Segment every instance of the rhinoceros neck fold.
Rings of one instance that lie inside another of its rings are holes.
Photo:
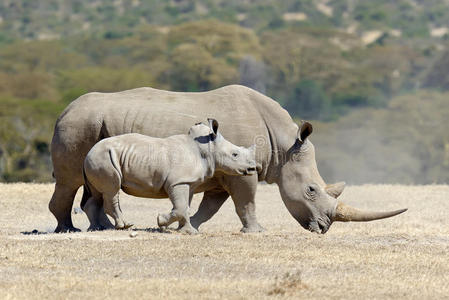
[[[287,111],[281,107],[278,103],[270,98],[258,93],[258,96],[253,98],[260,115],[264,121],[267,131],[264,143],[269,144],[269,152],[270,150],[268,166],[264,180],[269,183],[278,183],[280,169],[285,162],[287,152],[295,142],[298,128]],[[257,140],[256,142],[256,148],[258,145]]]

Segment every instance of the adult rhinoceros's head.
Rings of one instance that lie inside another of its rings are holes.
[[[386,218],[399,214],[405,211],[406,209],[389,212],[368,212],[360,211],[341,202],[337,201],[337,197],[341,194],[345,186],[343,182],[330,185],[326,185],[318,171],[315,158],[315,150],[313,145],[308,138],[312,131],[312,125],[305,121],[298,129],[296,140],[292,141],[292,145],[285,155],[280,171],[280,176],[278,180],[279,189],[283,200],[290,213],[305,229],[322,234],[326,233],[333,221],[368,221]]]

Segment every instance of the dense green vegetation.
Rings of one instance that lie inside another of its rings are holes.
[[[408,141],[413,137],[401,132],[420,131],[420,123],[412,122],[391,123],[399,117],[406,119],[421,111],[423,105],[432,114],[439,116],[447,112],[449,108],[443,92],[449,88],[449,53],[447,28],[449,12],[439,1],[379,1],[375,2],[339,0],[329,1],[296,0],[280,1],[261,0],[257,1],[193,0],[159,1],[121,0],[60,1],[53,0],[1,0],[0,5],[0,181],[51,181],[51,163],[49,157],[49,144],[55,120],[65,106],[80,95],[90,91],[110,92],[143,86],[182,91],[203,91],[234,83],[243,84],[258,90],[279,101],[294,117],[324,122],[316,133],[318,146],[344,158],[346,146],[325,137],[335,130],[335,126],[357,124],[359,130],[383,131],[386,124],[394,125],[395,130],[385,130],[385,137],[375,140],[382,144],[382,151],[410,149],[410,145],[405,149],[386,143],[394,135]],[[397,167],[385,166],[373,160],[382,177],[364,177],[357,173],[340,173],[326,166],[335,162],[323,154],[323,175],[328,178],[341,174],[349,182],[375,181],[424,182],[448,182],[447,168],[437,166],[437,160],[449,154],[448,138],[443,134],[448,128],[447,118],[433,117],[442,129],[423,132],[433,155],[410,154],[409,159],[395,160]],[[360,162],[353,165],[343,159],[333,165],[339,169],[344,161],[347,169],[360,168],[359,172],[369,172],[361,154]],[[414,173],[401,168],[401,161],[411,167],[424,166]],[[365,143],[361,132],[353,144]],[[441,102],[424,101],[429,97]]]

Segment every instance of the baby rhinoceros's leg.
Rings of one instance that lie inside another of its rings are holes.
[[[118,191],[115,193],[107,193],[103,194],[104,206],[104,208],[109,215],[111,215],[115,222],[115,228],[118,229],[126,229],[134,225],[125,221],[119,204],[119,193]]]
[[[178,231],[189,234],[196,234],[199,232],[190,224],[190,218],[188,210],[189,206],[189,199],[190,189],[189,185],[184,184],[171,187],[168,192],[169,197],[173,205],[173,208],[171,212],[167,214],[159,214],[157,218],[158,225],[161,229],[165,229],[168,226],[174,222],[178,221],[180,226],[179,225]]]

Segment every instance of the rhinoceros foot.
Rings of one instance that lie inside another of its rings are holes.
[[[62,226],[58,225],[54,232],[57,233],[63,233],[76,232],[80,232],[81,230],[72,226]]]
[[[198,230],[197,230],[190,225],[191,224],[187,224],[178,229],[178,232],[185,234],[193,235],[198,234],[199,234]]]
[[[115,225],[115,229],[121,230],[125,230],[135,225],[131,223],[129,223],[125,221],[125,222],[122,223],[116,226]]]
[[[102,231],[107,229],[109,228],[106,228],[103,226],[99,224],[92,225],[92,223],[87,230],[88,231]]]
[[[253,233],[264,232],[265,230],[266,229],[259,224],[257,223],[252,225],[244,226],[240,231],[243,233]]]
[[[166,214],[158,214],[157,218],[157,222],[158,226],[162,229],[161,230],[167,229],[166,228],[168,225],[168,223],[170,216]]]

